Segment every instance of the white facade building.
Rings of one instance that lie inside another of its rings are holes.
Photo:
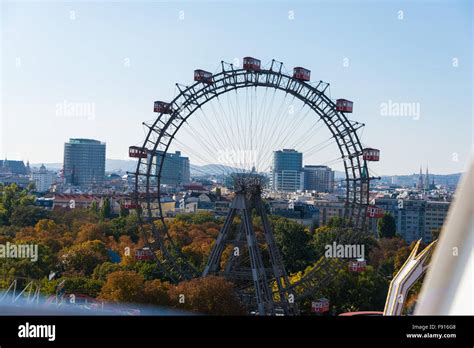
[[[51,172],[46,169],[44,165],[42,165],[38,171],[34,172],[32,172],[31,176],[33,181],[34,181],[37,193],[38,192],[47,192],[55,181],[56,175],[54,172]]]

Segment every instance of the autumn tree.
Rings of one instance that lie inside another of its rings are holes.
[[[214,276],[208,276],[182,282],[177,285],[170,288],[169,295],[171,303],[178,309],[196,312],[204,314],[221,315],[244,315],[245,312],[241,303],[235,292],[233,283],[220,277]]]
[[[99,297],[101,299],[116,302],[138,303],[143,301],[143,293],[144,279],[142,275],[132,271],[116,271],[109,274],[106,281],[101,290]]]
[[[84,209],[78,208],[72,209],[59,207],[54,209],[51,213],[51,218],[58,224],[64,224],[69,231],[77,232],[82,225],[86,223],[97,223],[99,220],[99,216],[91,211],[90,209]]]
[[[109,231],[108,226],[109,225],[102,223],[95,224],[91,223],[86,223],[80,227],[79,231],[76,238],[76,243],[80,243],[88,241],[99,240],[105,243],[106,237]]]
[[[162,281],[158,279],[154,279],[156,280],[146,281],[144,284],[142,301],[145,303],[160,306],[168,306],[170,302],[169,291],[171,287],[169,283]]]
[[[29,244],[42,244],[49,247],[56,255],[60,249],[72,245],[72,239],[70,233],[61,225],[57,225],[53,220],[47,219],[42,219],[36,223],[35,227],[23,227],[17,231],[14,237],[14,242],[17,243],[23,242]]]
[[[395,264],[395,260],[398,252],[402,253],[406,251],[399,251],[406,246],[406,242],[403,239],[396,237],[393,238],[383,238],[378,240],[376,246],[370,251],[369,256],[369,263],[375,267],[377,271],[386,277],[391,278],[396,269]]]
[[[87,241],[79,244],[75,244],[70,247],[62,249],[59,253],[59,257],[62,265],[65,271],[77,274],[86,275],[91,275],[97,265],[102,263],[108,260],[108,256],[107,251],[103,242],[96,240],[92,241]]]

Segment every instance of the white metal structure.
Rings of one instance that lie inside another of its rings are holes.
[[[468,168],[461,181],[441,233],[438,245],[432,259],[431,264],[421,291],[418,305],[415,310],[415,315],[474,315],[474,303],[473,299],[474,289],[473,285],[474,271],[474,255],[473,251],[474,241],[474,155]]]

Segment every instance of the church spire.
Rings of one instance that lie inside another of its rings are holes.
[[[422,189],[424,188],[423,179],[422,166],[420,166],[420,169],[418,181],[418,189]]]
[[[426,169],[425,184],[424,182],[425,187],[423,187],[427,190],[429,190],[430,186],[429,173],[428,167],[427,165]]]

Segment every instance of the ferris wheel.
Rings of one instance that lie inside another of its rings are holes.
[[[351,120],[348,116],[353,110],[353,102],[346,99],[331,100],[329,83],[321,81],[311,82],[311,71],[300,66],[288,71],[282,62],[274,60],[264,65],[256,58],[244,57],[241,62],[223,63],[215,73],[200,69],[194,70],[194,82],[191,86],[176,85],[176,96],[169,102],[155,101],[153,111],[157,114],[153,120],[143,123],[147,136],[141,145],[129,147],[129,156],[138,160],[134,178],[134,201],[131,206],[141,210],[139,217],[143,230],[148,237],[149,247],[160,255],[157,264],[176,281],[216,273],[237,277],[238,281],[246,279],[255,292],[253,296],[260,314],[275,314],[280,306],[287,313],[295,312],[292,299],[298,286],[300,297],[322,283],[319,274],[331,272],[333,265],[321,264],[296,284],[290,284],[261,199],[265,184],[263,179],[271,171],[274,151],[281,149],[296,149],[319,164],[338,165],[344,175],[342,186],[344,193],[344,218],[363,232],[369,215],[369,185],[370,179],[367,162],[379,160],[379,150],[362,146],[359,135],[365,124]],[[167,226],[163,197],[170,193],[170,170],[164,169],[171,156],[182,152],[191,158],[191,163],[200,165],[192,169],[198,172],[205,166],[212,165],[215,176],[224,181],[230,177],[234,177],[234,198],[203,273],[199,272],[186,258],[170,236]],[[224,250],[228,244],[237,245],[245,244],[247,261],[231,258],[224,270],[219,267]],[[253,209],[257,211],[264,227],[264,239],[258,240],[248,214]],[[239,231],[232,233],[230,226],[238,214],[242,221]],[[238,266],[242,264],[247,264],[247,272]],[[276,283],[278,290],[273,291],[271,283]],[[266,257],[259,245],[265,245]],[[273,292],[279,295],[276,302]]]

